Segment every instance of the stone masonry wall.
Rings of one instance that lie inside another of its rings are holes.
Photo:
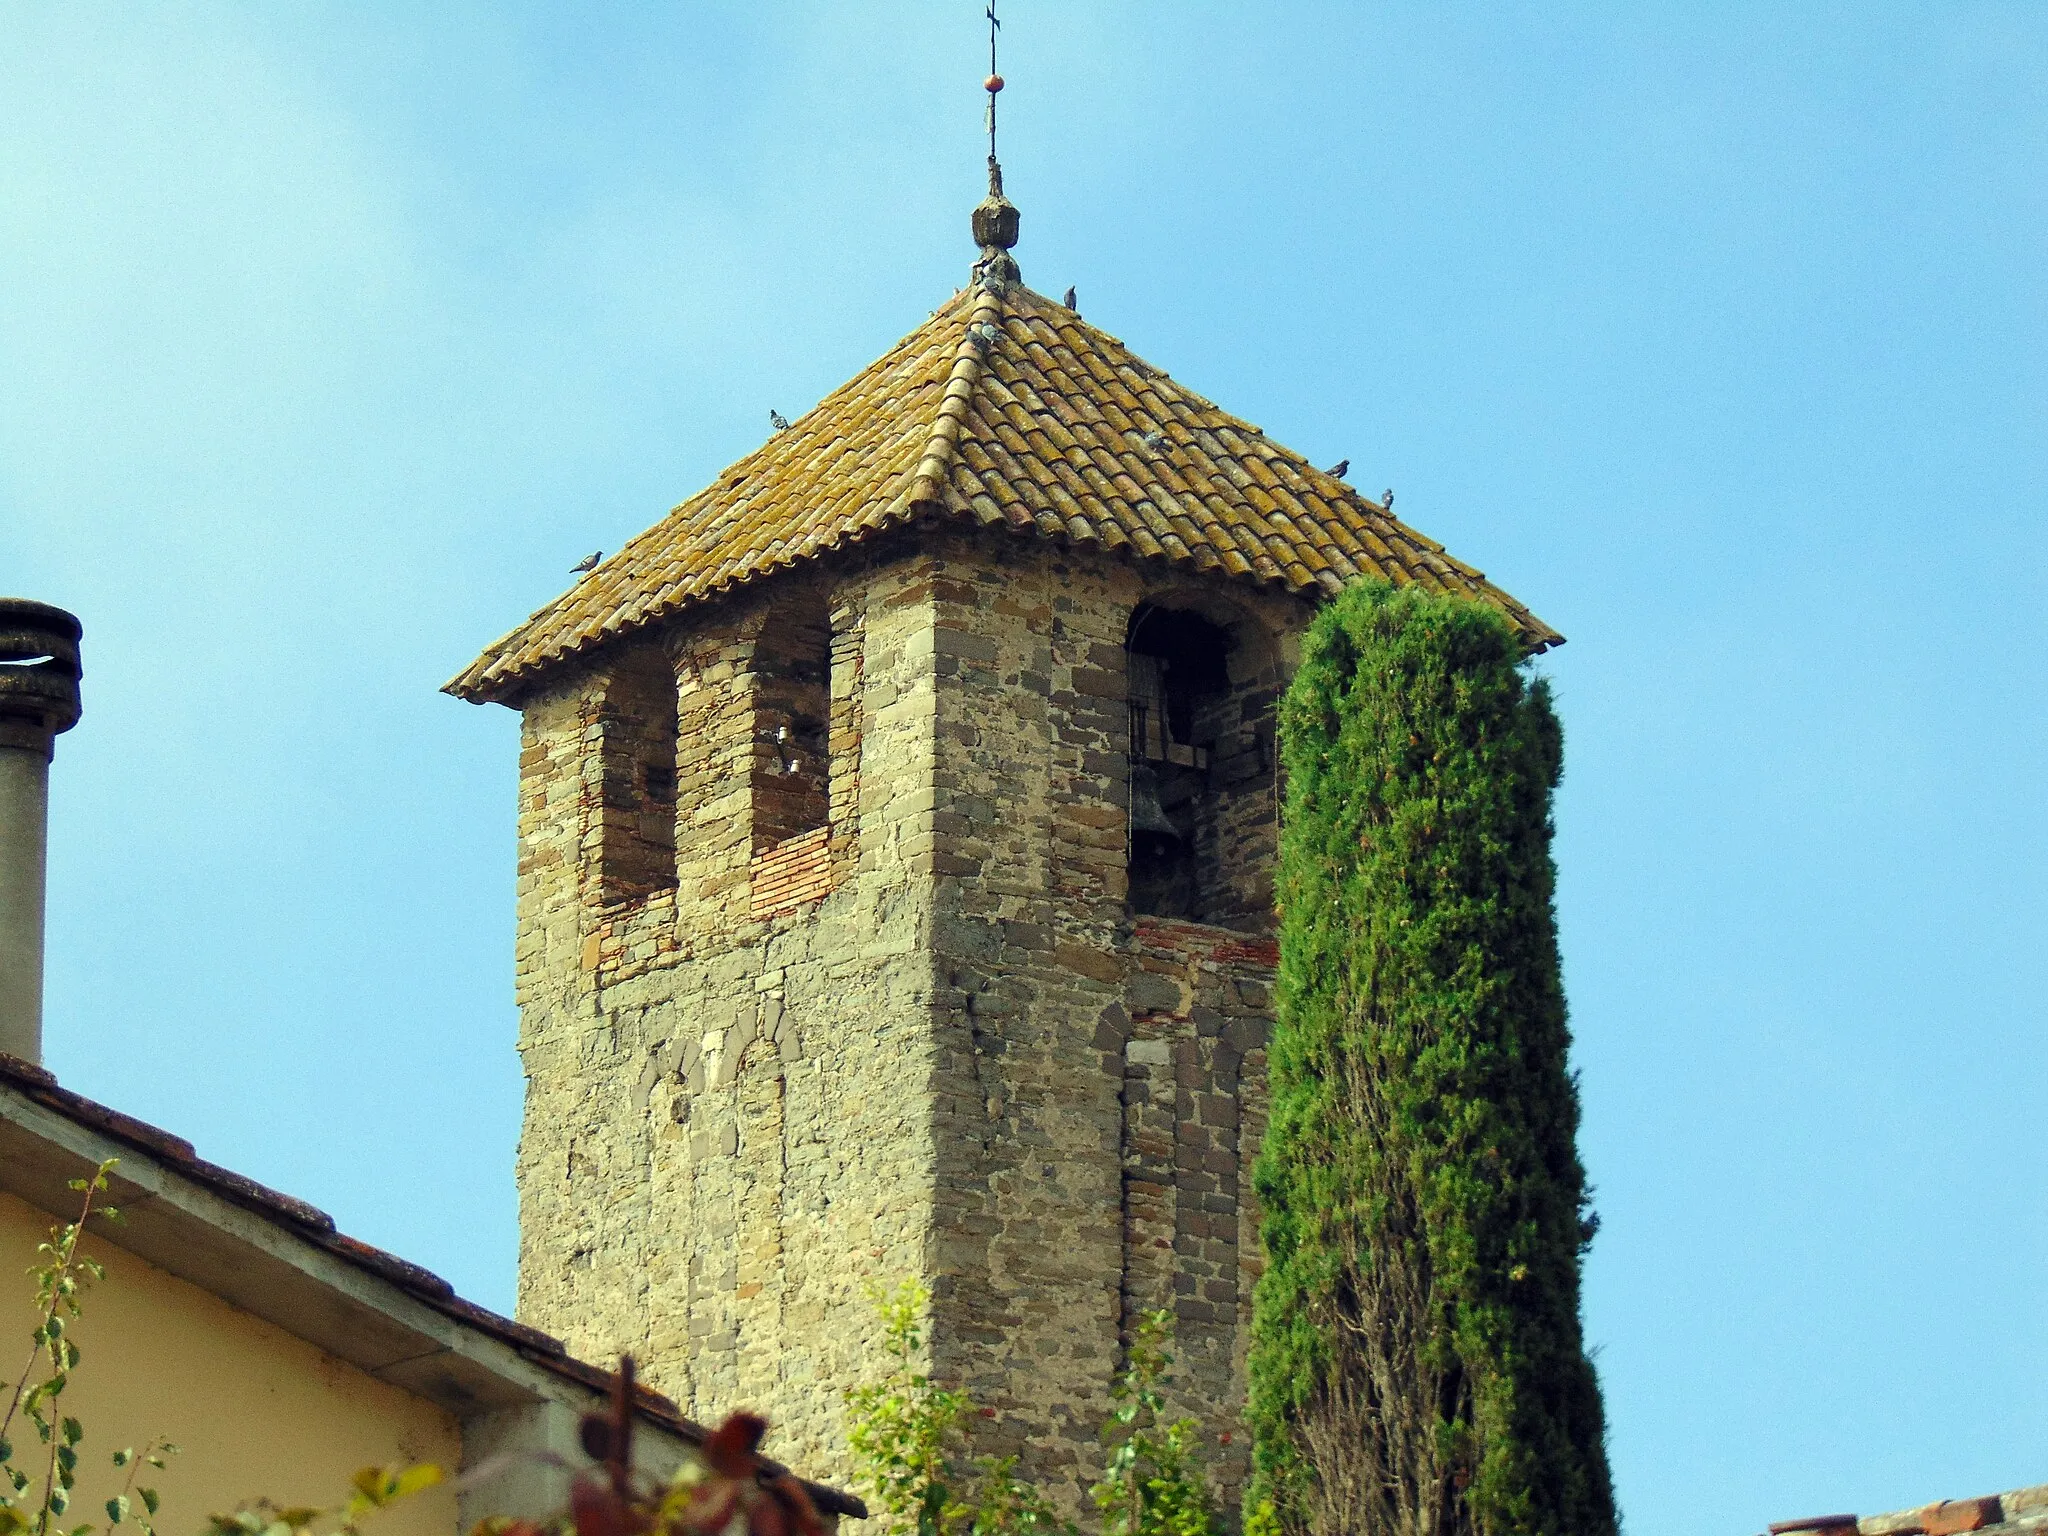
[[[592,1359],[632,1350],[652,1383],[701,1418],[746,1403],[772,1418],[774,1452],[820,1477],[844,1476],[838,1392],[863,1369],[871,1316],[862,1279],[923,1272],[931,1227],[929,962],[930,800],[905,788],[930,781],[932,690],[929,606],[914,558],[876,569],[807,573],[836,605],[835,632],[860,644],[835,646],[833,803],[854,826],[835,839],[833,887],[821,898],[757,921],[751,898],[752,827],[747,788],[754,750],[753,647],[779,600],[772,587],[702,614],[660,639],[679,676],[678,885],[639,902],[605,905],[581,829],[594,788],[589,721],[602,711],[604,667],[527,701],[521,788],[520,999],[528,1097],[518,1165],[523,1218],[519,1313]]]
[[[1229,1502],[1242,1482],[1242,1329],[1249,1307],[1247,1220],[1239,1182],[1263,1122],[1263,1068],[1272,949],[1264,937],[1131,917],[1126,906],[1128,698],[1123,643],[1134,606],[1173,597],[1175,589],[1131,565],[1071,554],[1044,543],[952,535],[933,541],[937,692],[936,829],[942,839],[932,934],[939,975],[936,1367],[967,1385],[988,1417],[977,1430],[981,1449],[1020,1456],[1033,1474],[1080,1506],[1126,1334],[1139,1308],[1173,1309],[1180,1337],[1179,1406],[1203,1420]],[[1239,623],[1264,631],[1269,656],[1286,655],[1308,616],[1294,601],[1230,593]]]
[[[1127,1335],[1141,1312],[1164,1308],[1174,1313],[1179,1402],[1208,1426],[1212,1470],[1233,1510],[1249,1472],[1249,1446],[1236,1414],[1247,1394],[1246,1354],[1253,1287],[1262,1268],[1250,1178],[1266,1124],[1265,1063],[1271,1028],[1271,982],[1278,955],[1273,940],[1168,919],[1143,918],[1134,925],[1125,1001],[1131,1024],[1124,1052],[1123,1194],[1125,1271],[1123,1321]]]
[[[1257,1244],[1246,1179],[1262,1121],[1271,942],[1259,934],[1129,915],[1125,890],[1128,717],[1123,640],[1138,602],[1196,600],[1263,635],[1271,657],[1287,657],[1308,613],[1296,600],[1207,583],[1192,593],[1145,568],[1012,536],[927,527],[837,566],[819,562],[685,615],[652,637],[678,678],[675,886],[608,903],[593,835],[612,657],[524,700],[518,983],[529,1103],[518,1163],[523,1216],[519,1315],[597,1359],[632,1349],[655,1385],[702,1419],[750,1405],[774,1421],[772,1450],[818,1477],[846,1478],[841,1391],[874,1365],[867,1283],[920,1275],[933,1287],[932,1366],[974,1393],[976,1451],[1010,1454],[1078,1514],[1126,1333],[1141,1308],[1172,1309],[1180,1338],[1178,1406],[1201,1417],[1230,1503],[1242,1478],[1243,1339]],[[783,604],[831,611],[830,828],[760,850],[749,787],[759,757],[759,641]],[[1249,796],[1230,837],[1247,847],[1270,835],[1270,803]],[[1239,788],[1264,770],[1238,762]]]

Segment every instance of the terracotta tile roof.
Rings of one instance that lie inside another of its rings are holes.
[[[446,691],[479,702],[505,698],[551,664],[767,573],[922,516],[945,517],[1150,558],[1313,595],[1329,595],[1366,576],[1481,596],[1507,612],[1535,651],[1563,640],[1507,593],[1369,499],[1180,384],[1062,306],[1021,286],[975,284],[957,295],[882,358],[488,649]]]
[[[1777,1522],[1768,1527],[1769,1536],[1957,1536],[1961,1533],[1977,1533],[1981,1536],[2037,1536],[2048,1533],[2048,1485],[2039,1485],[1994,1495],[1938,1502],[1918,1508],[1879,1516],[1829,1515]]]
[[[612,1391],[615,1374],[576,1358],[555,1337],[458,1297],[449,1282],[431,1271],[338,1231],[332,1216],[310,1204],[198,1157],[192,1142],[63,1088],[46,1068],[0,1052],[0,1081],[76,1124],[134,1148],[237,1205],[397,1287],[459,1323],[511,1346],[524,1358],[550,1372],[601,1392]],[[692,1445],[700,1445],[710,1432],[682,1414],[673,1400],[636,1381],[635,1409]],[[858,1497],[806,1479],[813,1500],[829,1512],[865,1518],[867,1509]],[[763,1478],[779,1475],[785,1467],[763,1460]]]

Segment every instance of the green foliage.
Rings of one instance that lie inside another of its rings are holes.
[[[919,1536],[939,1536],[958,1527],[967,1514],[948,1480],[948,1446],[969,1406],[966,1393],[941,1389],[916,1364],[923,1345],[923,1319],[931,1294],[916,1281],[904,1281],[892,1290],[870,1289],[882,1328],[882,1347],[890,1362],[883,1379],[851,1388],[846,1395],[850,1411],[849,1446],[859,1466],[859,1484],[874,1498],[887,1533],[914,1531]]]
[[[917,1368],[930,1292],[913,1280],[889,1290],[873,1290],[888,1368],[882,1379],[849,1389],[849,1443],[858,1466],[857,1481],[873,1500],[886,1532],[915,1532],[917,1536],[1078,1536],[1077,1527],[1062,1518],[1045,1492],[1016,1475],[1017,1457],[977,1457],[965,1473],[954,1473],[972,1404],[966,1393],[940,1387]],[[1142,1319],[1126,1365],[1112,1388],[1112,1413],[1102,1432],[1108,1455],[1103,1476],[1090,1492],[1105,1517],[1105,1536],[1215,1536],[1213,1501],[1201,1464],[1200,1432],[1191,1418],[1164,1422],[1164,1387],[1170,1383],[1170,1314],[1161,1310]]]
[[[88,1221],[95,1216],[114,1222],[121,1213],[100,1201],[117,1160],[101,1163],[90,1178],[71,1180],[69,1187],[82,1196],[79,1219],[52,1228],[31,1269],[39,1321],[30,1334],[31,1349],[0,1422],[0,1536],[84,1536],[95,1528],[91,1523],[63,1525],[74,1498],[85,1431],[79,1419],[59,1412],[59,1404],[83,1355],[69,1327],[81,1317],[84,1294],[105,1275],[101,1263],[78,1249]],[[120,1493],[104,1502],[109,1528],[126,1524],[152,1536],[159,1497],[153,1488],[135,1486],[142,1468],[161,1469],[178,1447],[154,1440],[139,1453],[128,1447],[110,1457],[114,1470],[126,1472]],[[18,1415],[37,1435],[40,1475],[16,1465],[16,1449],[9,1437]]]
[[[232,1513],[210,1516],[207,1536],[305,1536],[325,1528],[326,1536],[358,1536],[365,1518],[441,1483],[445,1475],[439,1466],[427,1462],[399,1468],[368,1466],[355,1473],[349,1498],[334,1506],[279,1506],[264,1498]]]
[[[1103,1478],[1091,1488],[1091,1498],[1104,1517],[1104,1536],[1211,1536],[1215,1529],[1213,1503],[1200,1462],[1200,1432],[1195,1420],[1184,1418],[1162,1423],[1170,1365],[1171,1314],[1162,1309],[1142,1316],[1126,1364],[1112,1388],[1112,1415],[1103,1435],[1110,1447]]]
[[[969,1536],[1073,1536],[1074,1527],[1060,1517],[1041,1491],[1016,1476],[1016,1457],[977,1457],[973,1485],[977,1491],[969,1520]]]
[[[1581,1342],[1578,1265],[1594,1229],[1575,1145],[1578,1111],[1554,927],[1550,803],[1561,765],[1561,737],[1543,681],[1530,679],[1512,629],[1495,609],[1410,588],[1356,587],[1319,615],[1280,715],[1286,798],[1280,853],[1281,955],[1268,1136],[1255,1174],[1268,1264],[1256,1293],[1251,1369],[1255,1475],[1245,1508],[1264,1531],[1601,1535],[1616,1529],[1598,1384]]]

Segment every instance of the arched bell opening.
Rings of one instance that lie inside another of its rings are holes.
[[[628,646],[606,669],[596,703],[594,722],[599,764],[599,792],[595,808],[597,869],[600,900],[606,904],[633,901],[676,885],[678,686],[673,662],[658,643],[644,641]]]
[[[807,593],[787,598],[773,610],[757,646],[753,775],[753,846],[757,855],[799,834],[827,826],[830,810],[832,632],[824,598]]]
[[[1251,621],[1205,601],[1200,608],[1147,602],[1134,610],[1127,633],[1126,654],[1130,719],[1128,877],[1132,912],[1260,930],[1270,925],[1273,794],[1271,718],[1274,684],[1271,649]]]

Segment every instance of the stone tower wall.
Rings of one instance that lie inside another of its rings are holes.
[[[524,704],[519,941],[521,1049],[529,1087],[518,1164],[522,1228],[519,1313],[593,1359],[633,1351],[651,1383],[703,1418],[746,1403],[773,1419],[775,1453],[827,1476],[844,1468],[838,1391],[863,1368],[871,1315],[861,1280],[926,1270],[932,1202],[929,900],[934,850],[930,801],[904,789],[930,779],[932,688],[929,605],[914,562],[801,576],[834,610],[840,694],[831,793],[855,825],[817,863],[830,894],[792,908],[755,900],[756,876],[776,855],[755,856],[749,786],[758,745],[754,656],[780,596],[768,587],[652,639],[673,662],[679,689],[677,884],[637,902],[603,903],[601,841],[589,828],[601,809],[598,729],[610,669],[598,666]]]
[[[1176,1406],[1204,1421],[1213,1466],[1233,1507],[1246,1462],[1238,1423],[1256,1234],[1247,1177],[1263,1124],[1263,1070],[1274,954],[1269,936],[1131,916],[1126,903],[1129,717],[1124,638],[1139,602],[1196,603],[1242,630],[1249,667],[1224,702],[1239,709],[1269,706],[1308,614],[1294,600],[1188,591],[1124,564],[1028,541],[950,536],[936,541],[937,803],[943,855],[934,903],[933,942],[939,977],[937,1366],[991,1412],[977,1438],[993,1454],[1017,1454],[1047,1485],[1079,1492],[1100,1462],[1099,1434],[1122,1345],[1141,1310],[1169,1309],[1177,1332]],[[1252,863],[1242,883],[1269,893],[1275,785],[1268,754],[1261,827],[1247,794],[1235,806],[1228,836]],[[1241,784],[1247,747],[1232,734],[1227,755]]]
[[[1008,1455],[1078,1509],[1126,1333],[1141,1309],[1169,1307],[1180,1335],[1179,1405],[1201,1416],[1230,1498],[1242,1473],[1243,1338],[1256,1243],[1246,1179],[1260,1126],[1272,948],[1265,935],[1129,915],[1125,885],[1129,719],[1122,643],[1140,601],[1201,603],[1254,638],[1226,705],[1256,715],[1271,700],[1308,610],[1254,590],[1176,587],[1133,565],[1031,539],[928,528],[838,565],[813,564],[696,611],[524,701],[519,950],[521,1045],[530,1088],[519,1162],[522,1215],[520,1315],[597,1358],[631,1348],[653,1383],[702,1418],[747,1405],[769,1414],[776,1453],[829,1477],[846,1477],[841,1392],[875,1364],[866,1282],[919,1276],[933,1288],[932,1364],[974,1393],[976,1450]],[[605,832],[613,674],[641,676],[653,646],[677,676],[675,885],[608,902]],[[775,841],[760,834],[764,650],[778,611],[831,613],[830,826]],[[1272,832],[1270,762],[1247,733],[1226,743],[1240,789],[1227,829],[1259,891]]]

